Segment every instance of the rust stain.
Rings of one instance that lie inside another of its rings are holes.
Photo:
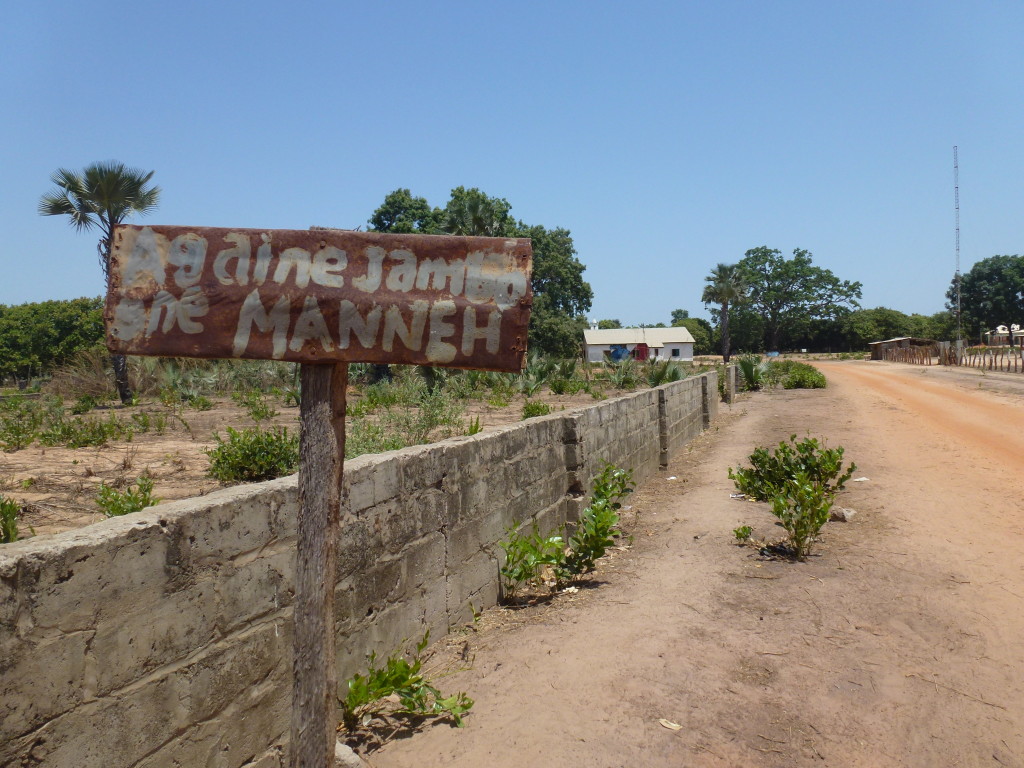
[[[123,354],[220,358],[274,359],[305,363],[330,361],[401,363],[513,371],[522,369],[532,296],[530,286],[532,251],[529,239],[386,234],[335,230],[271,230],[124,225],[116,228],[105,314],[109,350]]]

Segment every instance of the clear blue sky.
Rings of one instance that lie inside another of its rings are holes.
[[[953,144],[959,145],[962,267],[994,254],[1024,252],[1024,4],[930,2],[582,2],[199,2],[55,2],[10,4],[1,30],[0,221],[4,235],[0,304],[101,294],[93,233],[77,234],[64,221],[35,213],[53,170],[110,159],[153,170],[163,193],[160,209],[143,221],[165,224],[282,228],[362,226],[387,193],[400,186],[443,206],[452,186],[473,186],[509,200],[516,218],[570,229],[596,295],[591,316],[635,323],[667,322],[674,307],[703,317],[702,278],[717,262],[736,262],[749,247],[805,248],[841,278],[863,281],[863,304],[931,314],[940,310],[954,267]]]

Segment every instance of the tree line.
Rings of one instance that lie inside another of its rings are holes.
[[[946,340],[957,333],[957,288],[964,334],[973,339],[1000,324],[1024,323],[1024,256],[995,256],[981,261],[949,287],[946,311],[927,316],[906,314],[887,308],[861,309],[862,283],[840,279],[829,270],[814,265],[811,252],[797,248],[788,259],[777,249],[761,246],[748,250],[736,264],[717,264],[705,279],[702,301],[710,310],[712,322],[690,316],[686,309],[673,310],[670,325],[686,327],[694,338],[697,355],[720,349],[727,360],[732,350],[759,351],[807,348],[818,351],[863,350],[870,341],[906,335]],[[555,357],[577,357],[594,295],[568,229],[527,223],[513,217],[507,199],[489,196],[479,188],[454,188],[442,208],[402,187],[389,193],[367,221],[371,232],[442,234],[531,238],[534,255],[532,281],[533,301],[528,340],[531,349]],[[161,190],[150,182],[155,172],[131,168],[115,161],[89,165],[81,172],[60,169],[51,176],[55,188],[40,199],[39,213],[64,216],[77,230],[99,229],[97,250],[102,271],[107,275],[113,228],[131,216],[144,214],[156,208]],[[70,358],[76,351],[100,342],[103,332],[99,298],[0,307],[0,376],[26,377],[46,371]],[[111,356],[119,396],[126,402],[130,400],[124,356]],[[602,320],[600,327],[622,327],[618,320]]]

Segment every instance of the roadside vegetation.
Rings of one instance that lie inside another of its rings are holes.
[[[795,434],[786,441],[781,441],[773,451],[759,446],[749,457],[750,467],[729,468],[728,475],[734,482],[738,492],[749,499],[770,503],[770,509],[788,535],[784,543],[754,542],[763,553],[785,555],[804,560],[810,552],[815,538],[829,518],[835,495],[842,490],[856,470],[856,463],[843,467],[844,448],[829,448],[815,438],[807,437],[798,442]],[[753,542],[751,526],[741,526],[732,532],[739,543]]]
[[[503,603],[514,605],[521,604],[534,596],[559,592],[594,569],[598,560],[603,557],[622,534],[619,528],[621,500],[635,488],[631,471],[606,464],[594,481],[590,504],[583,510],[578,521],[570,526],[562,526],[546,534],[541,533],[535,520],[527,530],[519,526],[512,527],[500,544],[505,556],[500,572]]]

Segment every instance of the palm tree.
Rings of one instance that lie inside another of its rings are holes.
[[[702,301],[706,304],[718,304],[720,308],[720,325],[723,359],[727,364],[730,359],[729,317],[729,305],[742,301],[746,294],[746,285],[738,265],[730,265],[719,263],[705,279],[707,283],[702,294]]]
[[[64,169],[57,170],[51,177],[56,189],[41,197],[38,210],[41,215],[67,215],[76,230],[87,230],[97,226],[101,233],[97,247],[100,264],[105,278],[109,279],[110,258],[115,227],[133,214],[144,214],[154,209],[159,201],[160,189],[156,186],[147,186],[155,172],[126,167],[123,163],[108,161],[89,165],[80,173]],[[117,388],[122,403],[128,404],[132,399],[127,372],[127,362],[124,355],[110,355]]]

